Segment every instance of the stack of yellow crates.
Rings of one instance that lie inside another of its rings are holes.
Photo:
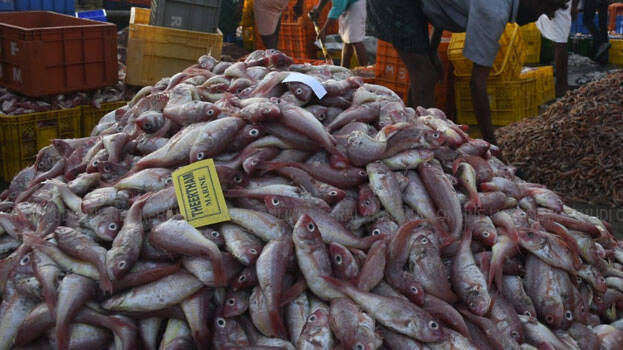
[[[540,62],[541,44],[542,39],[540,31],[537,27],[535,21],[526,25],[520,27],[520,34],[526,48],[527,53],[525,63],[528,64],[537,64]]]
[[[503,126],[538,114],[538,108],[536,78],[522,78],[520,74],[527,55],[526,49],[520,35],[518,24],[508,24],[506,30],[500,38],[500,49],[497,55],[491,71],[487,89],[488,93],[493,125]],[[455,33],[452,37],[448,49],[448,57],[454,67],[454,73],[456,77],[455,86],[455,96],[457,112],[457,119],[459,123],[472,125],[477,123],[472,102],[470,83],[472,62],[463,56],[462,52],[464,47],[465,33]]]

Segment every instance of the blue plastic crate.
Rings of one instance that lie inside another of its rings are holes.
[[[14,0],[0,0],[0,11],[13,11],[15,10],[14,5]]]
[[[617,16],[616,21],[615,32],[618,34],[623,34],[623,16]]]
[[[105,9],[102,9],[98,10],[86,11],[76,12],[76,17],[86,19],[98,21],[107,22],[107,17]]]
[[[61,13],[66,14],[73,15],[75,11],[75,0],[14,0],[14,11],[52,11]]]

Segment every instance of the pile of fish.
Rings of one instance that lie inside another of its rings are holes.
[[[526,180],[541,183],[569,199],[621,207],[623,203],[623,152],[619,152],[623,137],[623,71],[617,71],[609,74],[604,78],[567,93],[564,97],[555,102],[541,115],[535,118],[526,119],[497,130],[497,137],[502,153],[502,159],[519,168]]]
[[[81,92],[66,94],[62,94],[40,98],[33,98],[21,95],[8,89],[0,87],[0,113],[7,115],[16,115],[77,107],[81,105],[92,105],[97,108],[100,108],[102,103],[111,102],[128,101],[133,95],[132,91],[128,89],[123,83],[119,83],[114,86],[103,88],[88,92]]]
[[[39,152],[34,165],[17,174],[0,202],[1,251],[0,272],[0,349],[391,349],[621,349],[623,345],[623,248],[605,223],[566,207],[554,192],[514,176],[514,169],[496,158],[497,148],[482,140],[472,139],[438,109],[408,108],[390,89],[365,83],[342,67],[298,65],[278,50],[256,51],[239,63],[221,62],[204,55],[195,66],[140,91],[128,105],[104,116],[89,138],[57,140]],[[170,174],[180,166],[213,158],[232,220],[196,229],[180,216]],[[328,94],[319,99],[307,84],[282,81],[296,71],[318,80]]]

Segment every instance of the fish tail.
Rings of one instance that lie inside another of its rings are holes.
[[[65,350],[69,348],[69,342],[70,338],[69,325],[68,323],[57,323],[56,326],[56,337],[57,349],[60,350]]]

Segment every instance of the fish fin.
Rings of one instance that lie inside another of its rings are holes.
[[[224,191],[224,193],[225,197],[234,198],[246,197],[249,196],[249,191],[243,188],[236,188],[232,189],[229,189]]]
[[[263,175],[264,174],[281,168],[293,166],[297,166],[296,165],[295,163],[287,162],[278,162],[262,161],[257,164],[257,169],[262,170],[261,174]]]
[[[23,243],[32,248],[35,248],[43,246],[49,246],[50,244],[42,238],[30,233],[23,233],[22,235]]]
[[[284,292],[281,298],[281,303],[280,301],[279,307],[285,306],[293,301],[297,298],[304,292],[307,287],[306,281],[302,278]]]

